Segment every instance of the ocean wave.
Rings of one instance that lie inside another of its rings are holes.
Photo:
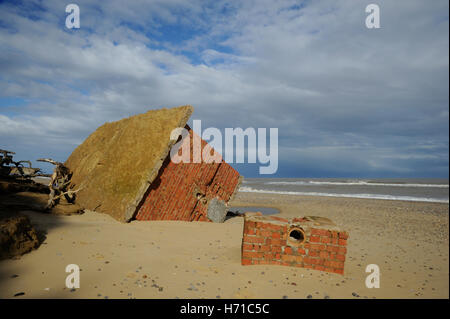
[[[449,203],[449,200],[446,200],[434,198],[426,198],[407,196],[379,195],[381,194],[335,194],[331,193],[311,192],[282,191],[268,190],[262,190],[244,186],[239,188],[239,192],[245,192],[264,193],[273,194],[296,195],[316,196],[337,197],[357,198],[366,199],[371,199],[394,200],[407,201],[428,202],[445,203]]]
[[[403,183],[380,183],[376,182],[356,181],[343,182],[319,181],[281,181],[277,182],[266,182],[263,184],[270,185],[300,185],[305,186],[324,185],[328,185],[347,186],[351,185],[364,186],[380,186],[401,187],[413,187],[436,188],[449,188],[449,184],[427,184],[407,183],[401,184]]]

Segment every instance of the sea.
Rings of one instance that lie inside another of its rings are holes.
[[[338,197],[357,198],[389,200],[415,201],[424,202],[449,203],[449,179],[425,178],[393,178],[371,179],[341,178],[245,178],[239,189],[240,192],[246,192],[276,194],[283,194]]]

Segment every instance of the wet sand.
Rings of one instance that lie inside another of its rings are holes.
[[[234,298],[449,298],[449,271],[448,204],[378,200],[238,193],[232,204],[236,206],[257,205],[281,209],[279,216],[305,216],[312,215],[328,217],[350,234],[344,276],[299,268],[279,266],[240,266],[240,255],[243,221],[242,217],[234,217],[221,224],[201,222],[178,222],[172,221],[119,223],[107,215],[91,212],[76,216],[52,216],[30,211],[26,212],[38,229],[46,232],[46,239],[38,249],[15,260],[0,261],[0,298]],[[66,273],[65,269],[68,264],[77,264],[81,269],[80,289],[65,288]],[[365,267],[369,264],[377,264],[381,270],[380,288],[369,289],[365,285],[366,274]]]

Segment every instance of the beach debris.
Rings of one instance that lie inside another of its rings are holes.
[[[298,218],[283,218],[275,216],[264,216],[260,213],[249,212],[244,214],[244,229],[242,242],[241,259],[241,265],[257,265],[268,264],[300,267],[335,273],[343,275],[345,258],[346,258],[348,233],[342,230],[330,220],[324,217],[310,216]]]
[[[207,209],[207,216],[211,221],[215,222],[220,223],[224,222],[227,215],[227,208],[224,201],[220,200],[216,198],[212,198],[210,202]]]
[[[36,161],[51,163],[56,166],[55,167],[49,183],[50,192],[48,201],[46,209],[50,209],[59,203],[60,198],[64,196],[68,203],[73,203],[75,200],[75,194],[81,189],[75,190],[69,189],[71,175],[70,171],[63,163],[55,161],[51,159],[47,158],[41,158]]]
[[[40,171],[40,168],[33,168],[32,165],[31,161],[27,160],[23,160],[21,161],[15,162],[13,163],[17,166],[11,168],[10,174],[19,176],[29,178],[37,176]],[[28,167],[24,167],[23,163],[29,164],[28,165]]]
[[[19,212],[22,210],[32,210],[61,215],[67,215],[78,214],[83,212],[82,208],[74,203],[75,195],[80,189],[74,190],[73,187],[69,187],[70,179],[70,171],[61,163],[48,158],[44,159],[38,159],[38,161],[51,163],[56,166],[52,175],[38,173],[39,169],[31,168],[31,161],[24,161],[14,162],[12,159],[12,152],[1,150],[2,158],[2,165],[0,166],[3,173],[8,172],[9,175],[0,175],[0,212]],[[44,176],[50,178],[49,185],[45,185],[41,182],[37,182],[31,178]],[[15,167],[6,165],[11,163],[15,164]],[[28,167],[23,167],[23,163],[28,163]],[[18,173],[14,175],[16,169]]]
[[[27,160],[15,161],[14,162],[13,157],[16,153],[8,150],[0,149],[0,176],[6,177],[9,176],[20,176],[25,178],[29,178],[37,176],[40,171],[40,168],[33,168],[31,161]],[[24,166],[24,163],[28,164],[28,167]]]
[[[202,150],[209,145],[192,131],[187,122],[193,111],[192,106],[182,106],[177,108],[153,110],[101,126],[73,151],[64,165],[73,173],[69,184],[79,187],[77,195],[77,203],[87,209],[108,214],[122,222],[127,222],[133,219],[142,220],[171,220],[224,222],[227,211],[227,203],[231,200],[241,181],[240,175],[221,158],[211,163],[202,162],[190,163],[174,163],[169,155],[180,150],[189,149],[193,153],[195,140]],[[175,130],[184,128],[189,134],[178,136],[178,140],[174,139],[171,133]]]

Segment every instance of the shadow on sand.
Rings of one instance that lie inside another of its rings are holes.
[[[3,189],[0,194],[0,287],[5,286],[7,281],[9,285],[10,281],[27,271],[17,263],[14,266],[14,273],[11,273],[10,267],[6,267],[6,264],[19,259],[23,256],[39,248],[45,241],[49,232],[56,228],[63,226],[66,222],[62,219],[45,211],[45,206],[47,203],[48,195],[44,193],[30,192],[8,192]]]

